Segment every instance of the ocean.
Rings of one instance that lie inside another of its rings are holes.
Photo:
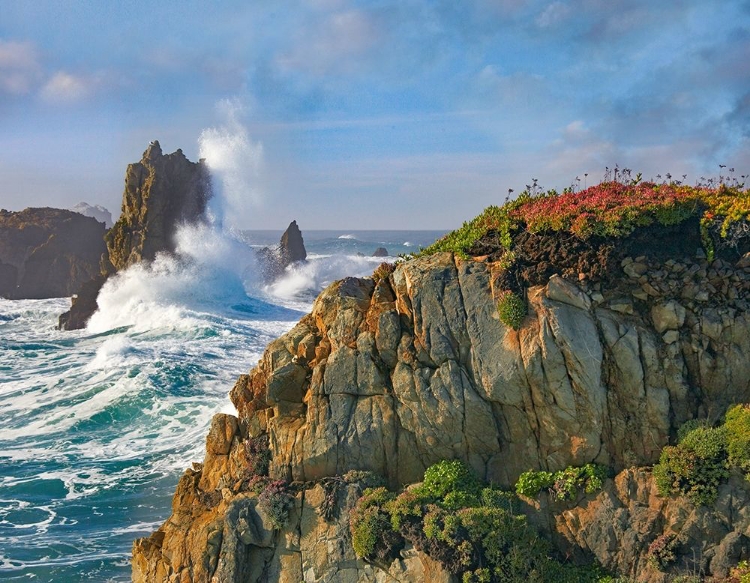
[[[161,256],[148,268],[137,266],[109,280],[100,294],[99,309],[85,330],[69,332],[55,331],[58,316],[69,307],[69,299],[0,301],[0,581],[130,581],[130,556],[133,539],[151,534],[170,514],[171,496],[180,475],[194,461],[202,461],[208,425],[215,412],[234,412],[227,395],[238,375],[254,367],[268,342],[291,328],[311,308],[315,295],[329,283],[342,277],[369,275],[384,259],[371,256],[377,247],[385,247],[391,257],[415,251],[440,237],[445,231],[303,231],[309,262],[289,270],[271,286],[261,282],[251,247],[277,244],[282,231],[249,231],[222,234],[208,228],[185,227],[180,234],[177,257]]]

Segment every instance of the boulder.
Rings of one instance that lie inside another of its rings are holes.
[[[388,250],[384,247],[379,247],[373,252],[372,256],[375,257],[388,257],[389,255]]]

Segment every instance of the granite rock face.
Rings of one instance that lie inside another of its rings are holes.
[[[98,274],[100,257],[106,249],[104,242],[105,227],[96,220],[68,210],[48,208],[29,208],[19,212],[0,211],[0,296],[13,299],[34,299],[70,296],[86,281]]]
[[[157,252],[175,250],[175,234],[180,224],[197,222],[204,218],[206,205],[211,193],[209,176],[205,164],[190,162],[179,149],[171,154],[163,154],[158,141],[153,141],[144,153],[141,161],[127,166],[121,216],[106,236],[108,258],[114,272],[144,260],[153,260]]]
[[[175,498],[172,517],[152,537],[136,542],[134,556],[135,581],[330,581],[410,581],[416,570],[394,577],[391,566],[339,561],[317,564],[311,554],[290,555],[288,567],[243,580],[221,562],[201,559],[210,524],[225,524],[229,504],[245,495],[241,468],[249,464],[243,444],[260,437],[270,440],[270,476],[309,486],[357,469],[379,473],[393,488],[420,480],[426,468],[442,459],[462,459],[485,481],[509,487],[528,469],[555,470],[596,461],[621,473],[595,501],[589,498],[579,511],[547,505],[536,521],[571,556],[594,558],[625,574],[643,566],[648,545],[666,523],[683,530],[675,517],[692,513],[688,501],[656,502],[651,478],[628,467],[654,463],[682,422],[697,417],[716,420],[731,403],[750,401],[750,313],[743,308],[750,279],[747,268],[715,264],[716,281],[690,277],[693,286],[712,285],[716,292],[705,299],[680,297],[685,285],[669,285],[702,264],[652,265],[622,275],[617,287],[597,289],[556,276],[527,292],[529,313],[518,332],[500,322],[496,305],[503,271],[499,263],[463,260],[444,253],[401,263],[386,279],[345,279],[331,285],[317,298],[311,311],[291,331],[270,344],[257,366],[238,380],[230,395],[240,417],[221,424],[236,424],[231,443],[220,450],[209,446],[203,467],[184,476]],[[734,556],[743,543],[725,539],[744,523],[727,521],[703,547],[707,556]],[[292,549],[299,527],[278,531],[276,545],[266,555]],[[186,500],[183,491],[189,482],[195,497],[220,496],[223,502],[213,508]],[[258,564],[259,545],[247,542],[245,568]],[[620,512],[619,526],[613,526],[611,515],[595,506],[609,504]],[[358,565],[345,579],[335,579],[339,565]],[[644,517],[640,506],[649,503],[651,515]],[[719,572],[724,559],[706,566]],[[428,557],[412,553],[423,566]],[[648,284],[655,293],[643,293]]]
[[[70,310],[60,316],[58,327],[67,330],[83,328],[97,308],[96,298],[107,277],[138,262],[153,260],[158,252],[173,252],[176,246],[175,235],[180,224],[199,222],[204,219],[207,202],[211,195],[211,188],[208,170],[202,162],[194,163],[189,161],[179,149],[171,154],[163,154],[158,140],[149,145],[140,162],[129,165],[126,172],[124,193],[120,218],[106,234],[105,239],[106,245],[96,274],[78,288]]]

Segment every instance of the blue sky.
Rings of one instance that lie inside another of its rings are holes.
[[[687,182],[719,173],[719,163],[736,168],[737,175],[750,173],[750,1],[536,0],[253,1],[249,2],[0,0],[0,207],[17,210],[29,206],[71,206],[80,201],[103,204],[118,214],[126,163],[138,160],[151,139],[159,139],[165,152],[180,148],[194,161],[203,153],[228,157],[228,220],[244,228],[282,228],[294,218],[304,228],[453,228],[536,178],[543,186],[563,189],[578,177],[590,183],[600,180],[606,166],[628,167],[647,176],[688,174]]]

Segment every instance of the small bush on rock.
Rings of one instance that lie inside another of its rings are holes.
[[[542,490],[548,491],[556,501],[571,500],[580,492],[592,493],[601,489],[603,482],[607,475],[607,469],[603,466],[596,464],[589,464],[579,467],[569,467],[554,473],[543,471],[528,471],[520,475],[515,487],[517,494],[530,498],[536,498]]]
[[[245,450],[248,463],[248,472],[252,475],[264,476],[268,475],[271,458],[271,453],[268,441],[268,436],[265,434],[252,439],[245,440]]]
[[[286,482],[279,480],[269,482],[260,494],[258,498],[258,506],[267,516],[274,527],[280,529],[286,525],[289,515],[289,511],[293,507],[294,497],[288,490]]]
[[[392,528],[390,518],[385,509],[386,504],[395,498],[393,494],[383,487],[373,489],[367,489],[357,503],[350,516],[350,527],[353,548],[359,557],[370,559],[374,558],[385,559],[395,550],[404,545],[402,539]]]
[[[516,294],[511,291],[505,291],[500,294],[497,306],[499,318],[501,322],[514,330],[518,330],[521,326],[523,320],[527,314],[527,307],[525,301]]]
[[[725,425],[727,444],[727,449],[730,463],[742,469],[750,480],[750,406],[746,405],[736,405],[727,411]]]
[[[458,460],[442,461],[430,467],[425,471],[423,483],[420,489],[425,495],[437,499],[441,499],[451,492],[463,492],[469,494],[478,495],[481,489],[481,485],[471,470],[464,464]]]
[[[659,570],[669,566],[676,560],[676,549],[679,543],[677,536],[670,533],[668,534],[663,534],[658,537],[650,544],[647,555],[649,564]]]
[[[658,464],[654,466],[653,474],[660,495],[678,494],[687,495],[695,504],[710,505],[716,500],[719,484],[729,477],[729,465],[727,457],[727,442],[725,428],[712,428],[699,426],[686,434],[678,446],[668,446],[663,449]]]

